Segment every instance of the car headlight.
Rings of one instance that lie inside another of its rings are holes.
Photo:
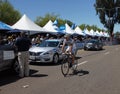
[[[48,55],[53,53],[53,51],[49,51],[47,52],[46,52],[42,55]]]

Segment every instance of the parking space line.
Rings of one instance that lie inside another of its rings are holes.
[[[88,62],[89,61],[84,61],[80,63],[79,62],[78,66],[82,65]]]

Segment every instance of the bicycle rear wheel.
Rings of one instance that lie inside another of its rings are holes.
[[[61,67],[61,71],[64,76],[66,76],[68,74],[69,70],[69,63],[67,59],[64,59],[62,62]]]

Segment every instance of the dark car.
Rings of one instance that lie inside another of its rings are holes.
[[[95,39],[91,39],[86,41],[85,40],[84,49],[85,50],[102,50],[103,48],[103,43],[99,40]]]
[[[19,64],[17,59],[17,55],[15,49],[15,47],[11,45],[5,44],[0,44],[0,71],[7,70],[7,69],[11,69],[16,73],[20,72],[19,71]]]

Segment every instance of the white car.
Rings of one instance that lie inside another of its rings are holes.
[[[33,46],[29,49],[30,56],[29,60],[31,61],[29,62],[40,62],[45,63],[49,62],[54,63],[58,63],[59,61],[60,59],[61,61],[63,54],[62,56],[61,46],[60,45],[62,44],[63,40],[59,39],[47,39],[49,40],[45,40],[41,43],[37,45]]]

